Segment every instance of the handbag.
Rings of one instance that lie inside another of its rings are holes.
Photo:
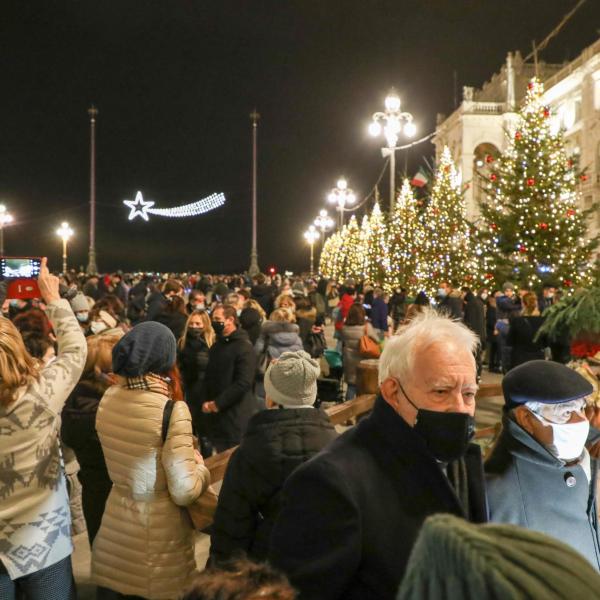
[[[191,504],[185,507],[190,518],[193,528],[199,530],[205,529],[212,524],[218,501],[218,495],[210,484],[205,491]],[[168,399],[164,407],[161,434],[163,446],[167,437],[169,424],[174,405],[174,400]]]
[[[360,338],[358,347],[359,353],[362,358],[375,359],[379,358],[381,354],[381,351],[379,346],[372,338],[367,335],[367,324],[365,324],[365,331],[364,335]]]

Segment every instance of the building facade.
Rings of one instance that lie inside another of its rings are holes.
[[[447,144],[466,184],[465,197],[468,218],[477,219],[479,202],[485,198],[482,177],[478,174],[485,171],[486,157],[496,155],[505,150],[508,142],[507,132],[514,131],[517,119],[516,109],[524,99],[528,81],[535,75],[535,64],[525,62],[518,52],[508,54],[506,62],[499,71],[479,89],[464,86],[462,104],[447,119],[439,114],[434,142],[437,157]],[[567,148],[578,157],[580,167],[586,169],[587,178],[581,184],[583,208],[590,208],[594,202],[600,202],[600,39],[580,53],[574,61],[562,65],[538,63],[538,75],[545,85],[544,99],[551,108],[553,115],[553,127],[564,129]],[[590,216],[590,235],[600,233],[600,210]]]

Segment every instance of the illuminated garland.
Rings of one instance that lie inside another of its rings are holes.
[[[145,221],[149,220],[149,214],[172,218],[182,218],[196,216],[210,211],[222,206],[225,202],[225,197],[222,193],[214,194],[195,202],[189,204],[171,208],[153,208],[156,202],[152,201],[145,201],[141,191],[138,191],[134,200],[124,200],[123,203],[129,207],[130,211],[128,219],[132,220],[139,216]]]

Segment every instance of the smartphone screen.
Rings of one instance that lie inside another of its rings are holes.
[[[13,279],[17,278],[32,279],[36,279],[40,273],[41,259],[37,258],[7,257],[0,257],[0,277],[3,279]]]

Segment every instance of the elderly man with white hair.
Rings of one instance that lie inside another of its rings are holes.
[[[293,473],[284,488],[283,508],[272,532],[269,560],[287,574],[303,600],[394,599],[411,550],[425,518],[436,513],[449,513],[477,522],[486,521],[486,511],[482,463],[479,448],[470,442],[474,429],[476,370],[473,353],[478,341],[476,336],[462,324],[428,310],[418,316],[387,343],[380,360],[379,373],[380,394],[370,415]]]

